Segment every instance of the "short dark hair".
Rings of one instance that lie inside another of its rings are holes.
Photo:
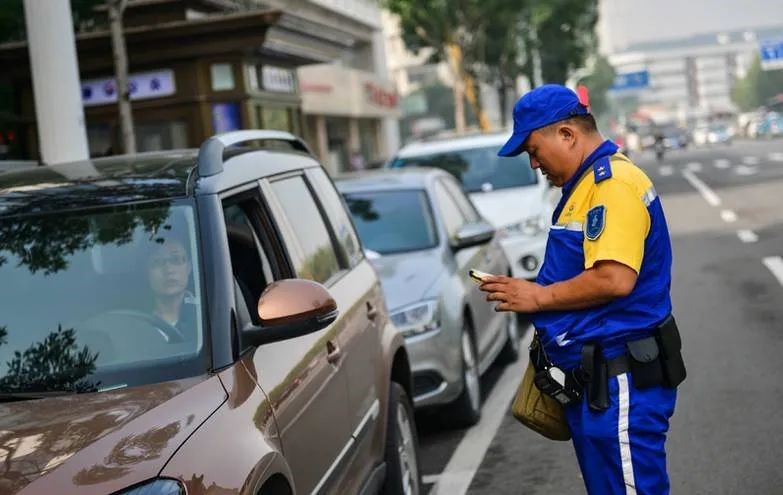
[[[567,124],[575,126],[579,128],[586,133],[592,133],[598,131],[596,120],[592,114],[585,114],[583,115],[577,115],[549,125],[545,128],[548,130],[554,130],[558,125]]]

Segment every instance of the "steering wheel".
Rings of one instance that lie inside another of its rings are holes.
[[[160,331],[165,339],[167,343],[177,343],[185,341],[185,337],[179,329],[164,320],[158,316],[135,310],[108,310],[99,315],[103,317],[127,317],[134,319],[141,320]]]

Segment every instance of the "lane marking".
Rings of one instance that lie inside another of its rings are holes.
[[[467,491],[503,419],[507,413],[529,359],[527,349],[532,339],[533,331],[531,327],[520,344],[520,359],[506,367],[482,408],[482,419],[467,431],[452,455],[446,467],[439,477],[437,484],[431,489],[430,494],[439,495],[464,495]]]
[[[691,162],[686,165],[687,170],[689,170],[693,172],[699,172],[703,169],[701,163],[697,162]]]
[[[700,193],[707,203],[714,207],[721,206],[721,201],[717,194],[713,191],[692,172],[688,170],[682,172],[685,179]]]
[[[783,285],[783,260],[780,256],[764,257],[763,259],[763,263],[772,273],[776,278],[781,285]]]
[[[736,175],[745,176],[754,175],[758,173],[758,169],[754,166],[739,165],[734,168],[734,172]]]
[[[747,165],[756,165],[760,163],[760,161],[758,157],[752,156],[747,156],[742,159],[743,163]]]
[[[660,167],[659,172],[661,176],[669,176],[673,174],[673,167],[668,165],[666,165]]]
[[[723,220],[724,221],[728,223],[732,223],[736,221],[737,217],[736,213],[732,210],[722,210],[720,214],[720,215]]]
[[[779,152],[773,152],[768,155],[769,159],[772,161],[783,162],[783,153]]]
[[[736,232],[740,240],[745,243],[754,243],[758,241],[758,236],[751,230],[743,229]]]
[[[718,159],[714,161],[714,166],[719,169],[726,169],[730,167],[730,161],[726,159]]]

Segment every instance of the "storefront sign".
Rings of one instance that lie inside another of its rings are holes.
[[[176,88],[173,70],[166,69],[158,71],[130,74],[128,80],[128,84],[131,100],[139,100],[166,97],[176,93]],[[82,81],[81,85],[82,91],[82,101],[84,106],[91,106],[114,103],[117,101],[117,86],[115,78],[105,78]]]
[[[302,97],[302,106],[304,114],[373,118],[389,117],[394,118],[399,117],[399,98],[392,82],[381,78],[373,73],[331,65],[316,65],[298,68],[298,73]]]
[[[296,93],[296,80],[293,71],[289,69],[281,68],[267,65],[263,65],[261,69],[261,75],[263,90],[287,93]]]

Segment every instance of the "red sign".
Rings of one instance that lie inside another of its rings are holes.
[[[398,98],[397,94],[375,84],[371,82],[365,82],[364,86],[368,101],[373,104],[381,107],[390,108],[396,108],[398,103]]]

